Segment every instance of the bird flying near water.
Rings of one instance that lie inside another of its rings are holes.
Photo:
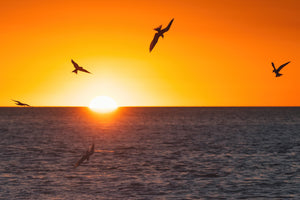
[[[25,103],[19,102],[21,101],[13,100],[12,98],[12,101],[14,101],[16,105],[22,106],[26,107],[24,106],[29,106],[27,107],[31,106]]]
[[[162,26],[161,24],[158,28],[153,29],[158,32],[156,33],[155,33],[154,37],[150,45],[150,53],[156,44],[160,36],[163,38],[164,38],[164,35],[163,34],[169,30],[173,22],[174,18],[169,22],[169,23],[167,27],[163,29],[162,28],[161,30]]]
[[[281,65],[281,66],[276,69],[274,64],[272,61],[272,65],[274,69],[273,71],[276,75],[276,77],[279,77],[284,74],[280,74],[279,71],[285,66],[290,63],[290,61],[286,63]]]
[[[82,67],[79,66],[75,61],[71,60],[71,61],[75,68],[75,70],[71,71],[77,74],[77,71],[83,71],[81,72],[92,73],[88,71]]]
[[[86,151],[84,155],[82,155],[82,156],[74,165],[75,169],[77,167],[86,160],[89,161],[89,158],[92,154],[93,156],[94,150],[95,152],[94,148],[94,144],[92,144],[90,148],[88,148],[90,149]]]

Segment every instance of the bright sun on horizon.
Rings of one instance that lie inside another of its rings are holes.
[[[106,96],[98,96],[91,100],[91,101],[89,105],[89,108],[94,111],[97,112],[104,113],[108,113],[113,111],[117,109],[118,107],[117,103],[116,102],[113,98]]]

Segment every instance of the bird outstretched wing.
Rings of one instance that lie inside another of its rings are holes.
[[[275,72],[276,70],[274,63],[272,61],[272,65],[274,69]]]
[[[282,65],[277,69],[278,71],[278,72],[285,66],[290,63],[290,61]]]
[[[162,30],[163,32],[163,33],[168,31],[170,28],[173,22],[174,18],[169,22],[169,23],[167,27]]]
[[[79,70],[83,72],[90,73],[90,74],[92,73],[83,68],[82,68]]]
[[[71,61],[75,68],[78,68],[79,66],[76,62],[71,59]]]
[[[87,159],[86,155],[83,155],[74,165],[75,169],[77,167]]]
[[[155,46],[159,38],[159,34],[157,32],[154,36],[154,37],[150,45],[150,53],[152,50]]]
[[[13,99],[11,100],[17,103],[22,103],[20,101],[14,100]]]

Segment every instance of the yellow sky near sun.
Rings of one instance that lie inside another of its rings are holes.
[[[0,22],[2,29],[0,33],[1,50],[0,99],[0,106],[13,106],[11,99],[16,99],[35,106],[87,106],[94,97],[104,95],[112,97],[122,106],[300,106],[299,54],[300,40],[300,2],[296,0],[217,0],[213,1],[189,0],[185,1],[167,0],[144,1],[140,0],[123,1],[69,0],[61,1],[13,0],[0,2]],[[160,38],[154,50],[149,54],[149,45],[155,33],[152,29],[162,24],[164,28],[173,17],[175,21],[164,39]],[[277,66],[288,61],[293,61],[282,70],[283,76],[277,79],[272,72],[271,61]],[[74,74],[71,59],[92,72],[92,75],[82,73]]]

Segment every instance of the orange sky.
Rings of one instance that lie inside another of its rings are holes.
[[[154,0],[150,1],[136,0],[127,1],[71,0],[9,0],[0,2],[0,21],[1,25],[0,38],[1,49],[0,98],[0,106],[15,106],[11,99],[16,99],[34,106],[87,106],[94,97],[104,95],[112,97],[122,106],[300,106],[300,0],[184,0]],[[154,50],[149,54],[149,45],[155,33],[152,29],[162,24],[164,28],[172,18],[176,18],[164,39],[160,38]],[[281,71],[284,75],[277,79],[272,71],[271,61],[277,66],[288,61],[292,62]],[[92,75],[82,73],[74,74],[71,59],[92,72]]]

